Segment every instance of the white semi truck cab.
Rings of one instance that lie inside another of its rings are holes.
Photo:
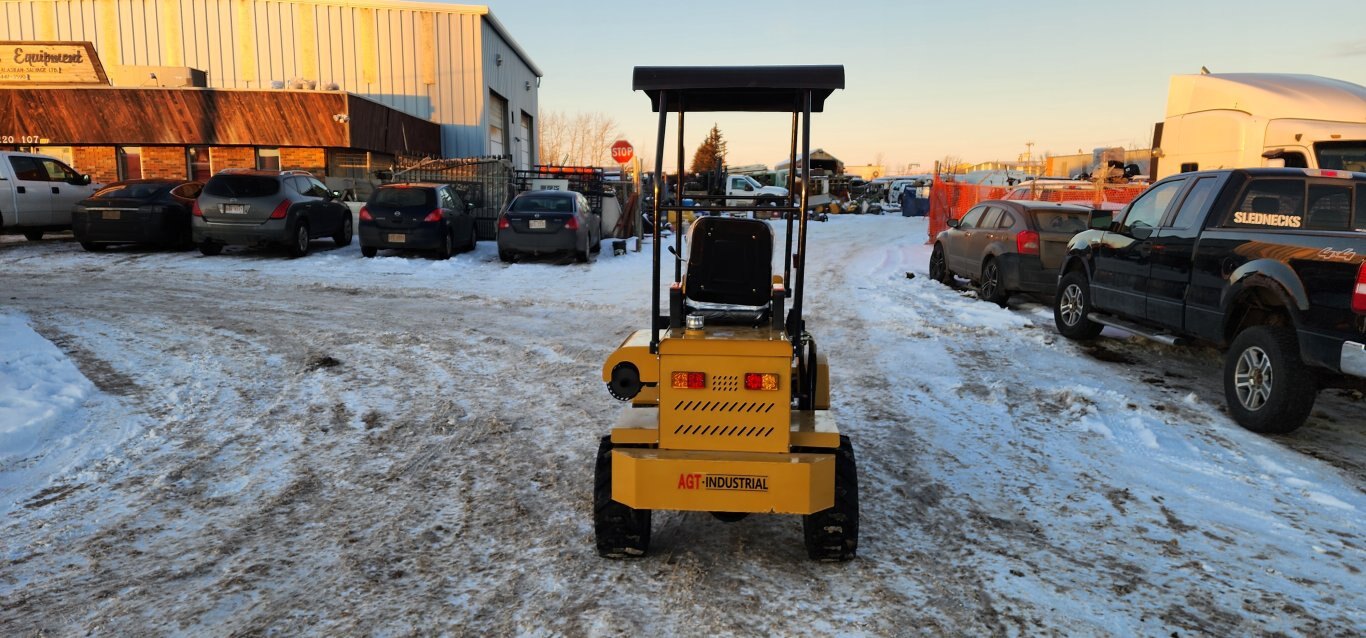
[[[1157,180],[1181,172],[1229,168],[1292,167],[1366,172],[1366,86],[1313,75],[1249,73],[1178,75],[1171,78],[1165,118],[1155,129],[1152,172]]]

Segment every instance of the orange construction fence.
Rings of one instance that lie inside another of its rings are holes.
[[[1021,189],[1029,184],[1011,186],[981,185],[955,181],[945,181],[936,175],[930,192],[929,229],[928,243],[947,227],[947,220],[961,218],[965,213],[979,202],[992,199],[1000,199],[1012,190]],[[1147,188],[1147,184],[1104,184],[1098,194],[1094,184],[1078,181],[1075,187],[1071,185],[1030,188],[1028,199],[1040,201],[1063,202],[1095,207],[1118,208],[1130,202]]]

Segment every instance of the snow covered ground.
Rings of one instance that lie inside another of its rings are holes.
[[[908,635],[1361,635],[1366,632],[1366,492],[1366,405],[1358,392],[1324,391],[1307,426],[1288,437],[1246,433],[1223,414],[1217,351],[1163,347],[1114,332],[1086,346],[1056,336],[1048,307],[1020,299],[1008,311],[928,280],[924,218],[838,216],[812,227],[807,323],[831,359],[835,412],[855,443],[860,469],[862,530],[859,559],[843,565],[807,562],[797,517],[755,516],[727,525],[705,514],[657,512],[651,557],[630,563],[602,560],[593,551],[590,513],[593,454],[619,408],[598,379],[601,362],[648,315],[649,253],[602,257],[594,266],[498,262],[490,242],[447,262],[398,255],[362,260],[355,245],[289,261],[277,252],[231,249],[221,257],[124,249],[86,255],[70,240],[0,242],[0,635]]]

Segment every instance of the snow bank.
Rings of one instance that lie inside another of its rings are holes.
[[[77,411],[94,387],[58,348],[35,332],[22,316],[0,313],[0,468],[8,469],[52,445],[63,445],[71,433],[73,422],[68,416]]]

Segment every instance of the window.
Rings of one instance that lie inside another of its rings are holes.
[[[141,147],[117,147],[117,173],[120,180],[142,179],[143,173],[141,155]]]
[[[979,227],[989,229],[996,228],[999,222],[1000,217],[1002,213],[1001,209],[992,206],[983,217],[980,223]]]
[[[1202,211],[1207,209],[1211,199],[1217,191],[1217,179],[1210,177],[1197,180],[1187,195],[1170,226],[1179,229],[1189,229],[1196,223],[1196,217]]]
[[[1007,211],[1003,211],[1003,213],[997,227],[1001,229],[1008,229],[1014,227],[1016,223],[1014,215]]]
[[[196,181],[207,181],[212,175],[210,160],[209,149],[207,146],[192,146],[186,148],[189,179]]]
[[[1180,166],[1180,172],[1184,173],[1187,172],[1194,172],[1199,170],[1199,166],[1198,163],[1191,162],[1193,163],[1182,163]]]
[[[1304,154],[1299,152],[1287,152],[1280,155],[1284,162],[1284,167],[1291,168],[1308,168],[1307,160]]]
[[[1320,142],[1314,144],[1314,152],[1318,159],[1318,168],[1323,169],[1330,169],[1345,170],[1357,172],[1366,172],[1366,142],[1356,141],[1340,141],[1338,142]]]
[[[1358,185],[1355,190],[1354,220],[1352,225],[1356,230],[1366,231],[1366,185]]]
[[[1315,230],[1349,230],[1351,226],[1351,188],[1346,186],[1311,184],[1308,189],[1308,210],[1305,221],[1305,227]]]
[[[489,134],[488,151],[489,155],[501,156],[507,154],[507,126],[508,104],[506,99],[490,91],[489,110]]]
[[[968,229],[977,227],[979,221],[987,207],[977,207],[972,209],[961,218],[959,225],[959,229]]]
[[[24,181],[50,181],[46,171],[38,158],[26,156],[11,156],[9,159],[17,180]]]
[[[1303,228],[1305,185],[1305,181],[1298,179],[1262,179],[1252,181],[1245,189],[1233,211],[1230,219],[1225,221],[1225,225],[1236,227],[1281,228]]]
[[[324,184],[315,178],[303,178],[309,187],[308,195],[324,198],[330,197],[332,191]]]
[[[257,156],[256,161],[257,168],[263,170],[280,170],[281,164],[279,148],[258,148],[256,152]]]
[[[1129,234],[1136,230],[1146,229],[1150,231],[1158,225],[1174,198],[1185,184],[1185,178],[1158,183],[1130,204],[1119,229],[1120,233]]]

